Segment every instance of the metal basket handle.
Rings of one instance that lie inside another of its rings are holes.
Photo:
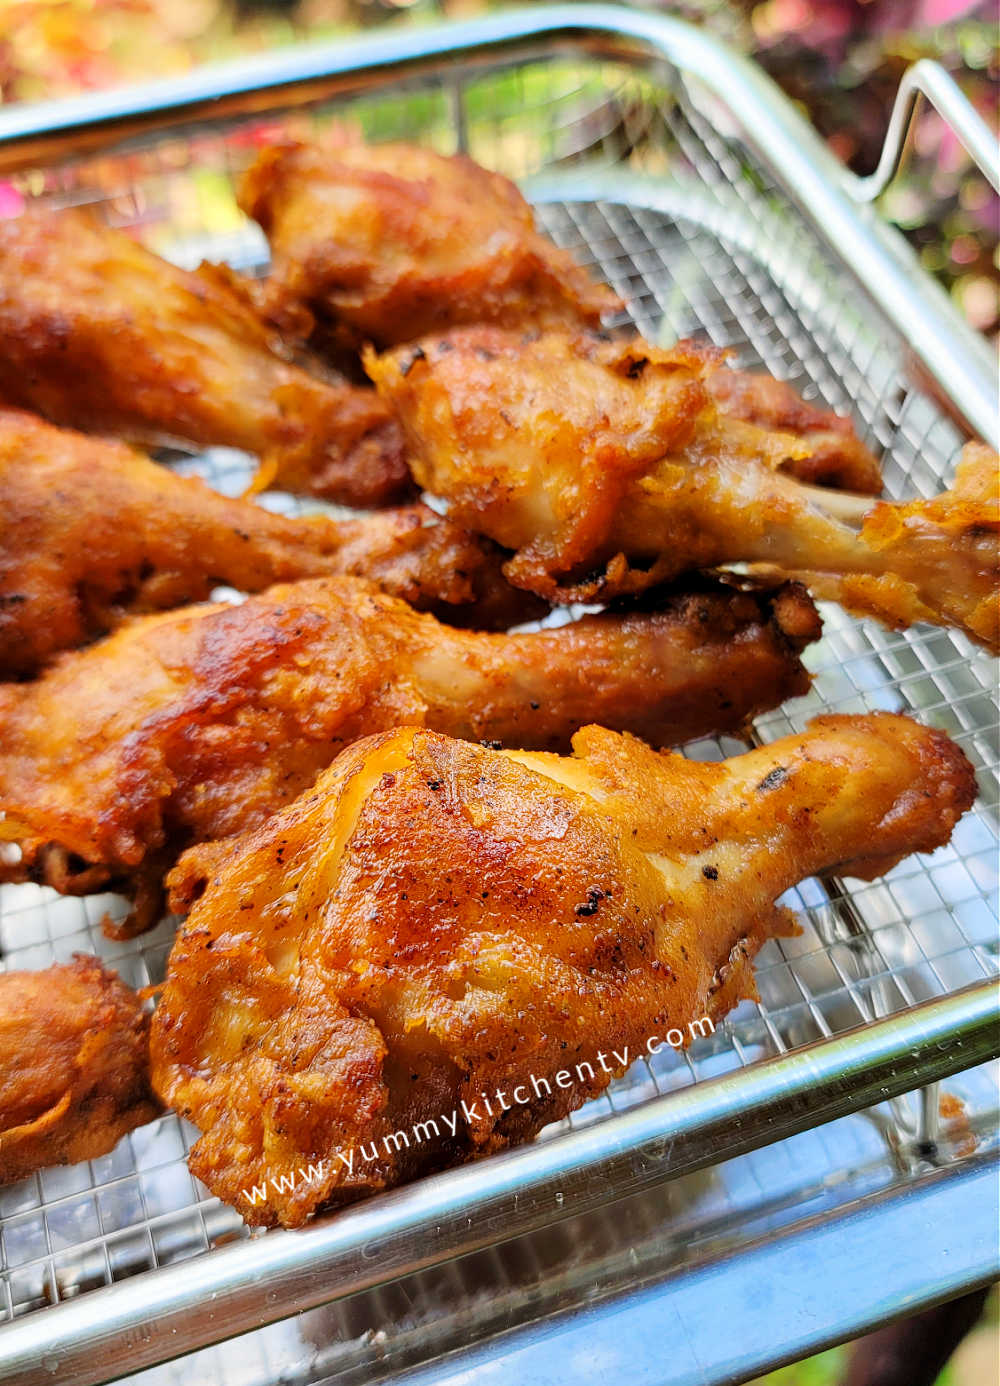
[[[997,139],[952,77],[938,61],[921,59],[908,68],[901,79],[877,169],[868,177],[848,175],[850,191],[857,200],[868,203],[875,201],[891,184],[902,165],[908,137],[922,96],[936,110],[994,188],[1000,193],[1000,150]]]

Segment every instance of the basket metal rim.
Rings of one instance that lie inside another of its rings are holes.
[[[960,1169],[930,1173],[908,1188],[864,1196],[833,1214],[810,1217],[781,1233],[658,1279],[644,1279],[483,1341],[470,1343],[440,1359],[397,1375],[376,1369],[367,1386],[468,1386],[472,1383],[517,1380],[521,1386],[549,1386],[566,1378],[566,1363],[599,1359],[587,1381],[623,1379],[626,1363],[629,1381],[660,1384],[669,1370],[669,1386],[706,1386],[710,1369],[712,1382],[731,1386],[911,1316],[917,1306],[928,1308],[990,1285],[996,1278],[995,1240],[989,1233],[1000,1217],[1000,1193],[995,1154],[963,1160]],[[761,1312],[766,1302],[781,1305],[782,1332],[775,1337],[773,1316]],[[936,1266],[932,1291],[928,1295],[926,1265]],[[859,1258],[858,1247],[867,1245],[870,1255]]]
[[[884,1019],[644,1103],[605,1122],[416,1182],[333,1215],[297,1232],[271,1232],[42,1310],[0,1328],[0,1380],[39,1386],[57,1377],[62,1386],[96,1386],[119,1375],[123,1353],[132,1372],[576,1215],[871,1106],[992,1059],[1000,1052],[1000,992],[990,980]]]

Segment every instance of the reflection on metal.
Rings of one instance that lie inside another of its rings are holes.
[[[866,178],[849,178],[849,190],[859,201],[874,202],[890,185],[903,164],[909,134],[922,96],[936,109],[996,191],[1000,191],[1000,154],[996,138],[953,79],[939,63],[929,59],[922,59],[911,66],[903,75],[897,93],[879,163],[873,174]]]
[[[44,1333],[45,1351],[58,1366],[59,1386],[84,1386],[112,1379],[125,1359],[133,1372],[170,1356],[182,1345],[187,1350],[360,1291],[390,1279],[607,1203],[864,1107],[996,1055],[1000,1002],[996,987],[988,983],[725,1077],[700,1083],[622,1114],[606,1127],[596,1125],[384,1195],[296,1233],[280,1232],[212,1252],[212,1256],[118,1285],[47,1311]],[[38,1359],[40,1325],[30,1320],[0,1329],[0,1373],[31,1386],[50,1381],[53,1375]]]

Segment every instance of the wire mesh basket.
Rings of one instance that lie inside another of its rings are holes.
[[[743,1003],[711,1037],[639,1064],[536,1146],[377,1200],[383,1262],[364,1210],[351,1210],[303,1233],[249,1237],[237,1214],[211,1198],[186,1169],[193,1132],[172,1114],[130,1134],[104,1159],[43,1172],[0,1192],[0,1322],[0,1379],[98,1382],[338,1297],[338,1302],[141,1380],[210,1379],[255,1382],[286,1380],[374,1380],[587,1298],[599,1267],[606,1294],[843,1207],[864,1195],[911,1186],[993,1147],[997,1101],[989,1072],[974,1065],[990,1053],[981,984],[996,974],[997,735],[994,663],[957,633],[921,627],[901,635],[824,606],[824,638],[805,655],[815,679],[810,693],[756,720],[755,738],[770,742],[822,711],[906,710],[947,730],[975,763],[981,795],[944,850],[905,861],[874,884],[805,881],[790,897],[804,932],[766,945],[755,967],[760,1001]],[[734,350],[739,366],[764,368],[853,419],[882,464],[888,496],[933,495],[950,475],[964,436],[959,418],[982,428],[991,387],[976,346],[889,232],[836,185],[836,168],[772,90],[735,58],[679,23],[608,10],[538,13],[290,59],[0,121],[0,162],[15,196],[59,206],[86,203],[178,263],[225,259],[244,271],[266,269],[266,243],[235,207],[233,182],[259,145],[280,131],[351,122],[369,138],[420,140],[447,154],[458,149],[522,182],[546,231],[628,301],[628,320],[655,342],[693,334]],[[173,922],[125,944],[104,939],[99,920],[125,908],[115,897],[66,898],[29,884],[0,890],[1,966],[34,968],[95,951],[135,987],[163,977]],[[628,1117],[644,1120],[642,1141],[677,1120],[690,1153],[630,1179],[608,1161],[636,1136]],[[221,449],[164,459],[234,495],[250,480],[250,459]],[[805,1046],[812,1073],[790,1068],[806,1108],[793,1116],[754,1082],[777,1058]],[[748,1142],[736,1119],[754,1103],[771,1126]],[[714,759],[742,748],[728,738],[688,746],[691,756]],[[901,1095],[956,1069],[943,1107],[936,1089]],[[444,1208],[470,1225],[449,1238],[435,1220]],[[732,1122],[712,1125],[705,1092],[717,1093]],[[562,1190],[542,1209],[525,1195],[540,1187]],[[303,503],[274,494],[262,502],[295,513]],[[228,1308],[216,1318],[196,1310],[213,1296]],[[811,178],[821,180],[823,206],[810,205]],[[833,1099],[838,1071],[858,1075]],[[625,1216],[601,1206],[629,1194]],[[909,276],[910,294],[894,298],[898,275]],[[902,1013],[896,1030],[872,1023]]]

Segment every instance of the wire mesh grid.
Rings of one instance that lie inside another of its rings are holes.
[[[461,144],[485,164],[528,181],[545,230],[622,294],[635,327],[656,341],[695,333],[734,350],[740,366],[764,366],[812,397],[853,415],[865,440],[881,458],[889,496],[939,491],[957,456],[960,436],[941,409],[908,378],[903,348],[843,268],[822,251],[807,223],[790,208],[696,87],[667,70],[651,78],[622,65],[581,59],[469,73],[450,65],[446,79],[291,118],[293,128],[349,118],[371,138],[416,137],[447,152]],[[992,663],[959,635],[923,627],[900,636],[826,606],[824,638],[805,657],[816,678],[811,693],[757,720],[754,735],[763,742],[800,728],[816,712],[905,709],[944,728],[963,746],[977,767],[981,795],[945,850],[905,862],[872,885],[806,882],[788,897],[803,927],[799,938],[768,943],[757,962],[758,1003],[743,1003],[714,1036],[643,1062],[564,1124],[597,1122],[648,1097],[798,1046],[991,975],[996,969],[997,752]],[[0,1192],[2,1235],[0,1317],[13,1317],[248,1234],[236,1213],[216,1203],[188,1172],[185,1158],[193,1133],[171,1114],[125,1138],[111,1155],[84,1165],[48,1170]],[[135,153],[25,174],[18,183],[26,197],[99,204],[110,222],[131,227],[153,247],[186,264],[213,257],[256,272],[266,266],[265,242],[238,213],[231,193],[235,174],[277,125],[255,125],[163,136]],[[97,952],[134,987],[162,978],[173,930],[171,920],[128,944],[112,944],[100,933],[101,916],[124,908],[114,897],[62,898],[37,886],[9,887],[0,892],[2,966],[39,968],[79,951]],[[687,1229],[689,1238],[784,1200],[792,1205],[819,1179],[880,1162],[857,1119],[811,1134],[810,1158],[790,1176],[747,1156],[713,1211],[705,1207]],[[218,449],[166,461],[235,495],[249,479],[252,464],[242,455]],[[878,1118],[896,1156],[918,1134],[921,1107],[898,1101]],[[602,178],[607,195],[583,200],[559,196],[560,181],[583,169]],[[993,1103],[980,1088],[961,1125],[982,1135],[993,1128]],[[687,751],[703,759],[736,753],[742,742],[701,741]],[[263,503],[297,514],[306,507],[291,497],[271,495]]]

